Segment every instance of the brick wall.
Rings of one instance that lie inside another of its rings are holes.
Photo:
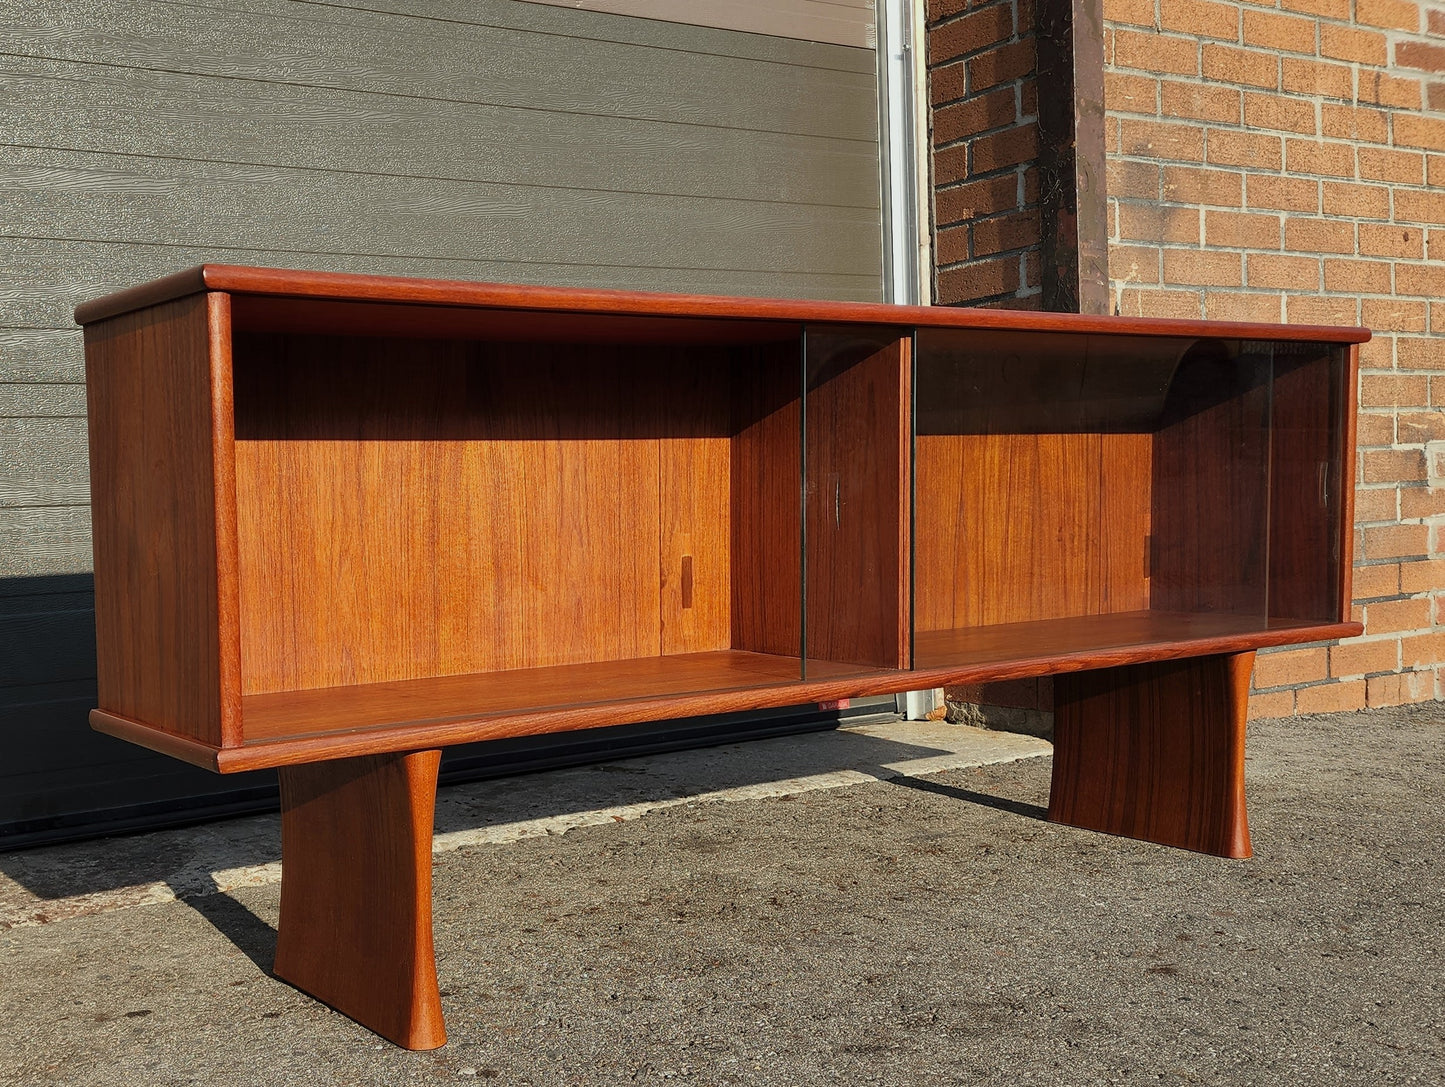
[[[1340,644],[1259,654],[1251,713],[1263,717],[1440,698],[1445,641],[1445,489],[1445,314],[1445,115],[1445,6],[1401,0],[1279,0],[1278,5],[1217,0],[1104,0],[1111,281],[1119,313],[1368,325],[1377,335],[1363,350],[1360,395],[1355,607],[1366,634]]]
[[[928,0],[928,61],[934,171],[935,274],[932,297],[939,304],[993,305],[1030,309],[1039,308],[1041,287],[1039,239],[1037,101],[1033,0]]]
[[[1445,696],[1445,309],[1445,3],[1410,0],[1104,0],[1110,271],[1115,309],[1126,314],[1367,325],[1377,334],[1361,355],[1355,606],[1365,636],[1334,645],[1260,653],[1250,713],[1265,716],[1393,704]],[[1031,1],[929,0],[929,66],[933,127],[937,302],[1038,307],[1037,186]],[[951,692],[951,697],[1044,708],[1048,688],[1015,685]]]

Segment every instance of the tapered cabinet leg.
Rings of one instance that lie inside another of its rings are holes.
[[[1251,855],[1244,794],[1244,745],[1248,692],[1254,652],[1088,671],[1055,677],[1055,751],[1048,819],[1052,821],[1237,859]]]
[[[275,962],[275,974],[398,1045],[415,1050],[435,1049],[446,1041],[435,968],[431,908],[431,849],[439,750],[345,759],[280,769],[283,869],[280,924]]]

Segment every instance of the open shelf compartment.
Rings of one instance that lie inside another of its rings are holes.
[[[1340,455],[1346,425],[1343,389],[1344,348],[1333,344],[1137,336],[1133,337],[920,329],[916,341],[914,621],[914,667],[940,669],[1047,654],[1067,655],[1203,637],[1246,636],[1341,622],[1344,547]]]

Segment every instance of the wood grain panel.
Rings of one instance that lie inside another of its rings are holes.
[[[731,451],[732,646],[736,649],[800,658],[802,650],[801,424],[802,366],[800,343],[768,350],[762,349],[734,368],[734,434]]]
[[[1145,433],[1068,433],[1060,434],[919,434],[916,449],[915,629],[921,631],[1137,610],[1148,605],[1145,546],[1150,528],[1149,477],[1152,437]]]
[[[217,597],[229,588],[218,583],[225,557],[218,555],[217,466],[214,427],[224,408],[228,380],[223,359],[212,358],[206,295],[198,295],[86,328],[92,480],[99,694],[101,707],[185,737],[217,745],[231,724],[222,717],[233,710],[232,693],[223,689],[231,632],[221,629],[224,612]]]
[[[334,761],[280,770],[282,821],[282,889],[274,974],[397,1044],[416,1051],[439,1048],[446,1038],[434,960],[431,889],[431,849],[439,749]]]
[[[1251,856],[1244,792],[1245,723],[1253,652],[1060,675],[1055,681],[1055,747],[1049,820],[1231,858]]]
[[[911,425],[911,362],[907,342],[890,329],[832,329],[809,326],[806,339],[808,378],[806,413],[806,629],[808,658],[892,668],[909,666],[909,525]]]
[[[1340,615],[1340,513],[1344,491],[1354,485],[1340,458],[1345,438],[1340,429],[1343,365],[1330,348],[1320,347],[1313,357],[1276,353],[1272,397],[1268,614],[1298,618],[1327,619]]]
[[[1269,360],[1256,352],[1234,356],[1222,342],[1204,342],[1185,357],[1177,371],[1154,444],[1153,505],[1150,600],[1153,607],[1179,611],[1222,611],[1259,615],[1267,611],[1268,492],[1269,484]]]

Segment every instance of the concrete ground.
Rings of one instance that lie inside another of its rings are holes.
[[[948,725],[899,725],[775,740],[453,788],[440,798],[435,908],[439,968],[451,1043],[433,1054],[404,1053],[268,975],[279,896],[273,817],[0,856],[0,1084],[402,1084],[484,1080],[507,1084],[1102,1084],[1380,1084],[1445,1082],[1445,813],[1445,706],[1430,706],[1252,724],[1248,776],[1255,858],[1230,862],[1043,823],[1050,765],[1046,743]]]

